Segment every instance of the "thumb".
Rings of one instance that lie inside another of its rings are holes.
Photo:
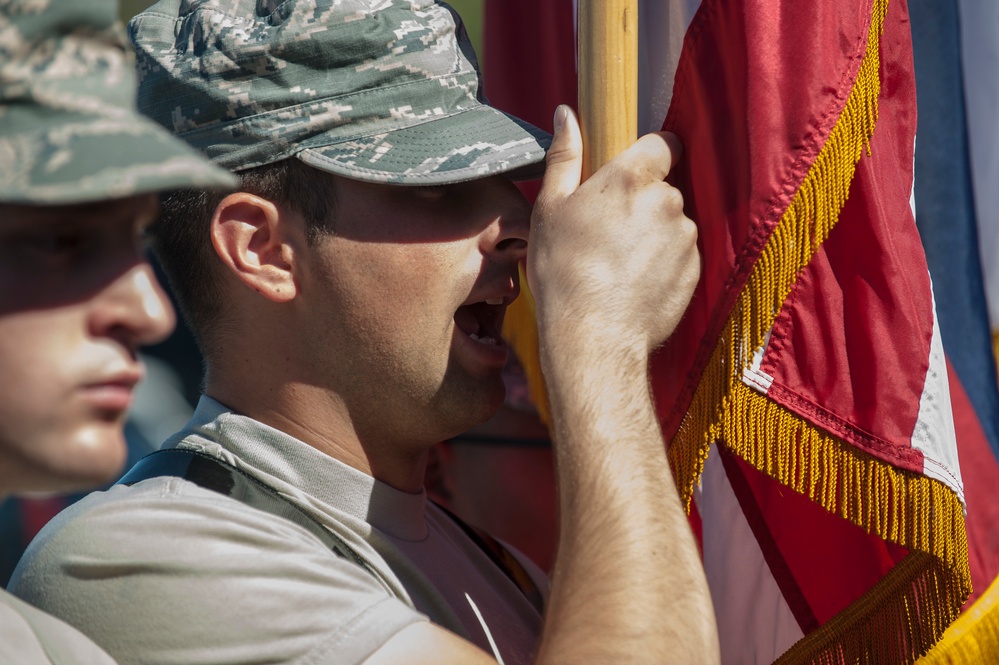
[[[576,116],[569,106],[562,104],[556,110],[554,120],[555,133],[546,157],[546,170],[535,206],[545,210],[556,205],[571,194],[579,187],[581,179],[583,150],[581,132]]]

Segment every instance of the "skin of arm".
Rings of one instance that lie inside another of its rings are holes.
[[[642,138],[580,185],[583,143],[575,116],[564,106],[556,111],[556,134],[548,156],[546,176],[533,213],[528,262],[541,342],[540,356],[550,398],[560,506],[560,538],[537,663],[717,663],[720,659],[713,609],[700,558],[666,458],[663,438],[655,415],[648,382],[648,355],[674,331],[696,286],[700,268],[694,223],[684,216],[682,196],[663,180],[682,149],[673,135],[658,132]],[[493,658],[437,626],[421,623],[402,630],[367,662],[489,663]]]
[[[532,218],[530,276],[537,306],[542,362],[551,402],[562,521],[551,596],[539,656],[541,662],[717,663],[717,637],[710,597],[699,556],[669,468],[648,385],[648,355],[674,331],[697,283],[700,267],[694,223],[684,216],[682,196],[663,180],[681,151],[673,135],[650,133],[579,186],[581,139],[575,117],[560,107],[555,126],[561,125],[548,157],[548,172]]]

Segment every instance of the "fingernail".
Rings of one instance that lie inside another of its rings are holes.
[[[559,105],[555,111],[553,123],[554,125],[554,132],[558,133],[564,125],[567,118],[568,112],[565,105]]]

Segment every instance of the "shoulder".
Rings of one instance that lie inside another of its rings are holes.
[[[0,590],[0,662],[25,665],[72,662],[76,665],[114,665],[114,661],[107,654],[74,628]]]
[[[394,597],[366,570],[333,554],[322,542],[304,528],[178,478],[153,478],[130,487],[120,486],[87,497],[62,513],[32,542],[10,585],[16,594],[77,626],[122,661],[199,663],[225,652],[227,661],[294,662],[300,658],[318,658],[334,645],[341,662],[360,662],[394,633],[424,617]]]
[[[319,555],[327,553],[321,542],[306,531],[283,519],[249,507],[237,500],[203,488],[177,477],[161,477],[144,481],[133,486],[115,486],[106,491],[95,492],[64,510],[45,527],[31,544],[13,579],[17,581],[41,561],[55,558],[70,560],[82,566],[85,562],[141,556],[144,561],[155,560],[165,565],[181,566],[184,561],[195,558],[204,565],[211,565],[211,559],[201,556],[205,550],[233,555],[246,548],[256,551],[283,543],[282,549],[294,548]]]

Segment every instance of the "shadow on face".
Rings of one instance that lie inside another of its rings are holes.
[[[438,243],[468,238],[477,235],[497,219],[503,219],[526,237],[531,208],[516,186],[504,176],[493,176],[464,182],[442,185],[418,186],[372,183],[340,177],[335,178],[337,220],[335,231],[337,235],[359,242]]]

